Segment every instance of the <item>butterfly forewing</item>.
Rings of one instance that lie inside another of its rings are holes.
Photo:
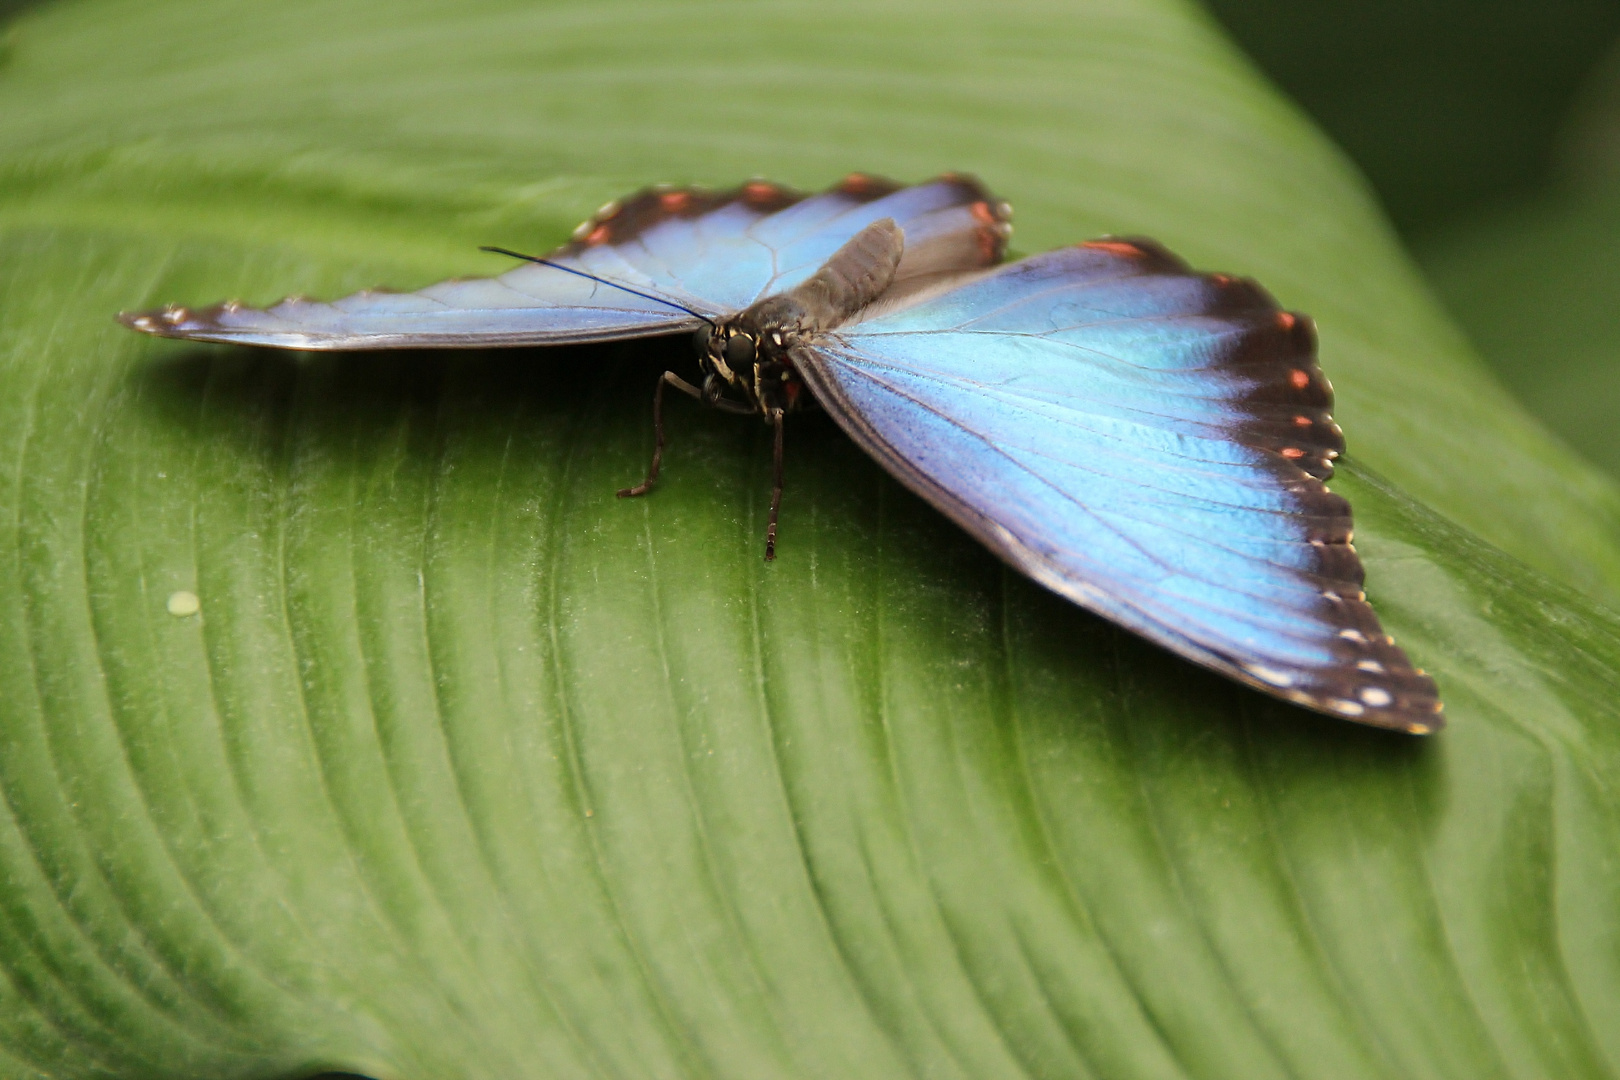
[[[1198,275],[1147,241],[1102,241],[1027,259],[901,309],[878,313],[827,337],[794,359],[819,400],[877,460],[1013,564],[1056,591],[1207,666],[1287,698],[1360,721],[1417,732],[1439,726],[1436,688],[1384,634],[1361,592],[1362,568],[1352,546],[1349,505],[1322,484],[1342,446],[1308,320],[1280,310],[1265,292],[1246,280]]]
[[[546,257],[559,265],[605,280],[595,282],[552,266],[524,263],[497,277],[448,280],[414,292],[365,291],[330,303],[292,297],[264,310],[232,302],[201,308],[174,307],[119,316],[127,326],[160,336],[299,349],[473,348],[617,340],[692,330],[705,318],[720,318],[809,277],[831,253],[872,221],[893,217],[911,239],[902,273],[912,279],[992,265],[1001,259],[1007,229],[1005,212],[973,179],[951,176],[909,188],[857,173],[826,193],[810,196],[758,180],[724,192],[656,187],[608,205],[577,229],[574,240]],[[603,281],[650,294],[640,296]]]

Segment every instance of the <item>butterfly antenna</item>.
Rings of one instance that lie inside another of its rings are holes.
[[[481,246],[479,250],[492,253],[496,253],[549,267],[633,294],[640,297],[680,310],[705,322],[712,328],[716,328],[716,322],[701,313],[672,300],[635,289],[610,280],[539,257],[525,254],[494,246]]]

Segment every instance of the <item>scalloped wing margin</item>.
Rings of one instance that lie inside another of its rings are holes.
[[[793,359],[814,394],[851,436],[896,476],[1017,568],[1044,585],[1190,659],[1276,696],[1337,716],[1415,734],[1441,726],[1437,689],[1383,631],[1362,590],[1363,568],[1353,546],[1350,507],[1325,486],[1344,441],[1331,417],[1332,393],[1316,362],[1314,330],[1306,317],[1282,311],[1256,283],[1223,275],[1200,275],[1150,241],[1106,239],[1029,258],[898,310],[887,310],[840,330]]]

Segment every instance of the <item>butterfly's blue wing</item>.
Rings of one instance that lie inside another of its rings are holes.
[[[908,188],[857,173],[825,193],[808,197],[759,180],[726,192],[654,188],[606,206],[577,230],[573,241],[547,257],[559,265],[671,301],[710,318],[722,317],[805,279],[856,232],[877,220],[892,218],[905,230],[908,247],[897,278],[901,285],[917,286],[939,275],[999,262],[1008,230],[1005,205],[994,203],[976,180],[952,175]],[[464,348],[573,343],[633,338],[695,329],[702,321],[686,311],[549,266],[525,262],[498,277],[450,280],[410,293],[368,291],[328,303],[292,297],[264,310],[233,302],[195,309],[179,307],[120,315],[126,326],[162,336],[299,349]]]
[[[1310,707],[1382,726],[1427,732],[1439,726],[1437,690],[1384,633],[1361,591],[1362,567],[1352,545],[1350,507],[1324,485],[1343,440],[1329,413],[1332,393],[1314,358],[1314,334],[1306,318],[1283,311],[1252,281],[1196,274],[1151,242],[1109,240],[1029,258],[843,327],[793,359],[818,399],[863,447],[900,478],[1019,569],[1055,591],[1201,664]]]

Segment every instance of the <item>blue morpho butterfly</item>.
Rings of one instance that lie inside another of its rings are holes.
[[[1104,238],[1002,265],[1011,209],[960,174],[906,188],[857,173],[825,193],[808,197],[759,180],[721,193],[658,186],[602,208],[563,248],[492,279],[450,280],[413,293],[365,292],[326,304],[293,297],[263,311],[234,303],[121,315],[126,326],[161,336],[309,350],[522,346],[618,340],[696,330],[702,384],[666,372],[655,394],[656,449],[646,481],[620,495],[643,495],[657,479],[663,435],[659,405],[666,385],[728,411],[762,415],[775,429],[776,468],[766,555],[774,550],[784,415],[817,403],[892,474],[1033,580],[1197,663],[1289,701],[1360,722],[1425,734],[1441,725],[1436,687],[1384,633],[1364,594],[1347,501],[1324,486],[1343,445],[1308,317],[1284,311],[1252,280],[1196,273],[1152,241]]]

